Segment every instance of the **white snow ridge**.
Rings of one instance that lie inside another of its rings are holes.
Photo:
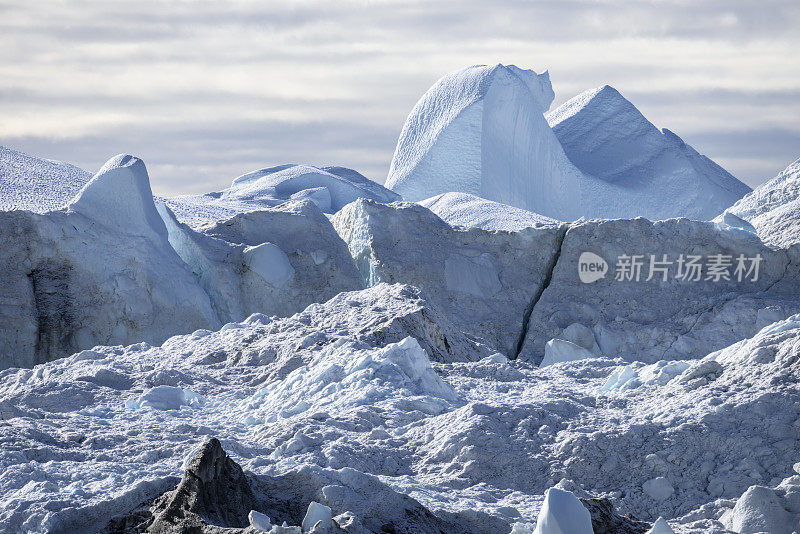
[[[145,163],[134,155],[115,155],[90,179],[71,168],[2,149],[0,216],[0,533],[525,534],[795,534],[800,532],[800,257],[797,163],[751,194],[723,170],[665,131],[659,131],[616,91],[608,86],[579,95],[544,118],[553,98],[549,75],[498,65],[473,67],[445,76],[418,102],[402,131],[386,188],[345,167],[278,166],[243,175],[222,192],[154,200]]]

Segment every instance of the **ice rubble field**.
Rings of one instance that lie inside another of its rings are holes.
[[[769,326],[754,337],[696,361],[643,364],[600,358],[537,367],[492,355],[473,362],[433,363],[412,336],[380,347],[358,338],[376,325],[362,322],[373,307],[390,316],[403,288],[383,284],[369,290],[344,294],[285,320],[256,314],[243,323],[229,323],[218,332],[202,331],[171,338],[159,348],[143,344],[98,348],[29,369],[10,369],[0,373],[2,510],[0,524],[5,531],[68,532],[97,527],[174,485],[185,461],[206,437],[218,437],[226,449],[248,472],[273,476],[291,472],[324,473],[346,486],[350,470],[376,475],[388,488],[409,495],[433,511],[452,513],[467,531],[507,532],[511,523],[534,523],[545,491],[556,483],[577,493],[611,496],[618,507],[652,521],[659,515],[669,518],[675,531],[722,532],[721,516],[731,528],[735,500],[753,485],[779,488],[767,494],[785,513],[780,520],[796,529],[800,511],[800,478],[792,473],[800,427],[800,392],[797,386],[800,318],[794,317]],[[336,317],[339,323],[312,327],[319,316]],[[352,510],[368,521],[370,510]]]
[[[579,95],[544,117],[553,95],[548,75],[509,66],[473,67],[443,77],[409,114],[386,182],[394,192],[342,167],[268,167],[236,178],[227,190],[155,201],[141,159],[123,155],[111,159],[94,178],[74,167],[0,148],[0,532],[93,532],[132,515],[175,486],[212,437],[244,468],[259,495],[267,500],[249,516],[253,533],[258,525],[301,525],[304,533],[321,517],[334,516],[328,531],[587,534],[589,505],[575,499],[609,498],[619,515],[630,513],[652,525],[650,532],[800,532],[800,293],[796,164],[731,206],[748,191],[727,173],[667,130],[659,131],[614,89],[606,86]],[[689,284],[656,280],[645,284],[614,282],[613,274],[587,285],[576,278],[579,255],[588,249],[613,262],[622,253],[744,254],[765,260],[758,281]],[[691,216],[708,221],[575,220],[584,216]],[[300,527],[274,527],[272,534],[299,532]]]

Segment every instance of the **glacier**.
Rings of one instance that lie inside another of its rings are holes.
[[[556,486],[580,497],[601,496],[650,521],[667,516],[677,532],[724,532],[725,526],[770,521],[769,512],[747,493],[756,485],[774,488],[772,502],[786,510],[786,520],[800,521],[800,509],[792,508],[800,478],[793,473],[791,455],[796,450],[800,400],[796,377],[800,322],[798,315],[766,327],[754,336],[704,357],[666,382],[644,384],[624,392],[595,393],[608,376],[626,365],[622,359],[598,358],[538,369],[520,361],[494,362],[480,358],[431,360],[427,347],[440,338],[410,322],[398,329],[393,317],[408,306],[409,287],[383,284],[359,292],[345,293],[285,320],[256,315],[215,332],[204,331],[173,337],[159,347],[143,343],[97,348],[33,368],[0,371],[0,406],[11,425],[0,425],[2,481],[0,525],[4,530],[39,532],[103,529],[109,521],[131,512],[172,488],[200,445],[214,435],[249,476],[256,494],[271,501],[258,511],[281,523],[298,526],[312,501],[331,508],[335,523],[350,532],[373,532],[391,520],[401,532],[510,532],[513,523],[534,524],[542,509],[546,490]],[[659,501],[648,493],[648,482],[660,477],[676,490]],[[140,403],[142,398],[168,399],[167,404]],[[417,510],[420,515],[404,519],[404,510]],[[373,319],[381,308],[387,321]],[[459,332],[448,332],[455,347]]]
[[[633,105],[608,85],[579,95],[546,115],[554,97],[548,72],[537,74],[533,71],[499,64],[474,66],[446,75],[432,86],[417,103],[404,123],[385,185],[409,201],[419,201],[445,193],[459,192],[506,204],[559,220],[569,221],[581,218],[630,218],[640,216],[652,219],[679,217],[710,220],[751,189],[667,130],[659,131]]]

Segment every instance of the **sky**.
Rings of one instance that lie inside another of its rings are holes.
[[[375,181],[384,182],[403,122],[416,101],[441,75],[470,65],[504,63],[550,73],[556,97],[553,107],[587,89],[610,83],[659,127],[668,128],[752,187],[764,182],[800,156],[800,4],[797,0],[619,1],[420,1],[151,2],[144,0],[111,2],[0,0],[0,144],[43,157],[67,161],[93,172],[115,153],[132,153],[146,160],[154,192],[162,196],[223,190],[239,174],[284,162],[353,167]]]

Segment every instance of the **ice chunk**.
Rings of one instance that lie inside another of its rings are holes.
[[[314,530],[315,534],[321,534],[329,532],[332,526],[332,521],[331,508],[313,501],[309,505],[305,516],[302,522],[302,530],[307,533]]]
[[[722,214],[716,220],[721,229],[725,230],[729,229],[740,230],[753,234],[757,234],[755,227],[745,220],[727,210]]]
[[[268,533],[273,527],[271,520],[268,516],[252,509],[249,513],[248,518],[251,527],[257,531],[260,531],[264,533]]]
[[[614,390],[621,390],[628,389],[632,387],[638,387],[639,383],[636,380],[637,374],[629,364],[620,369],[614,371],[607,379],[600,389],[601,392],[606,392]]]
[[[723,516],[722,521],[727,528],[741,534],[753,534],[767,532],[773,534],[791,534],[797,524],[790,513],[783,507],[777,495],[772,489],[761,486],[751,486],[737,501],[732,511]]]
[[[671,483],[665,477],[656,477],[645,482],[642,487],[643,492],[652,498],[658,501],[662,501],[670,497],[674,493],[674,489]]]
[[[272,286],[278,288],[282,288],[294,274],[294,269],[291,264],[287,255],[277,246],[271,243],[263,243],[254,247],[249,247],[244,250],[244,257],[247,265],[251,270],[259,275]]]
[[[587,359],[596,358],[594,354],[584,348],[569,341],[558,339],[552,339],[545,345],[545,354],[543,359],[539,366],[544,367],[558,363]]]
[[[585,215],[606,218],[643,216],[652,220],[681,217],[703,220],[711,219],[751,190],[713,161],[699,153],[668,129],[660,131],[630,102],[611,86],[605,85],[581,93],[547,115],[547,120],[571,162],[585,174],[599,179],[605,185],[597,188],[597,196],[589,201],[606,204],[601,211]]]
[[[651,528],[644,534],[675,534],[673,530],[666,521],[660,516],[655,522]]]
[[[447,192],[460,192],[511,205],[550,217],[575,219],[581,215],[580,202],[582,173],[571,164],[543,116],[553,97],[548,73],[538,74],[530,70],[497,64],[474,66],[446,75],[425,93],[408,116],[397,144],[386,185],[407,200],[418,201]]]
[[[137,399],[130,399],[124,404],[128,408],[136,409],[145,408],[150,408],[158,410],[177,410],[184,406],[196,407],[201,405],[206,401],[203,397],[193,391],[165,385],[161,385],[147,390]]]
[[[534,534],[593,534],[591,519],[590,513],[573,493],[556,488],[549,488],[545,495],[545,499],[538,517]]]
[[[412,202],[451,192],[473,195],[560,220],[575,220],[581,217],[614,218],[643,216],[656,220],[682,216],[709,220],[751,190],[668,130],[660,131],[612,87],[605,86],[579,95],[544,118],[553,96],[549,75],[500,64],[472,66],[444,76],[425,93],[412,110],[403,127],[385,185]]]
[[[167,198],[163,200],[174,211],[180,221],[194,227],[215,221],[227,219],[238,214],[275,207],[288,200],[308,200],[317,205],[320,210],[326,213],[334,213],[347,204],[359,198],[373,199],[382,202],[393,202],[401,199],[400,195],[369,179],[354,170],[341,167],[319,167],[289,164],[262,169],[245,174],[235,179],[229,188],[222,191],[200,195],[190,195]]]

